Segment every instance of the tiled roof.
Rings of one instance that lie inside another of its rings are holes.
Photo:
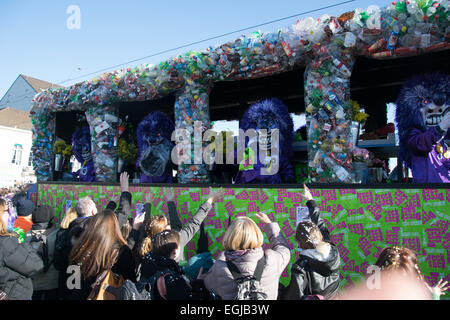
[[[41,80],[31,77],[21,74],[22,77],[35,89],[36,93],[42,92],[40,91],[43,90],[50,88],[58,88],[63,87],[63,86],[55,84],[45,81]]]
[[[14,108],[6,107],[1,109],[0,110],[0,126],[4,126],[26,130],[32,130],[32,123],[28,111],[19,110]]]

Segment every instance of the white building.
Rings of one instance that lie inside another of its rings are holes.
[[[36,178],[32,166],[32,156],[31,152],[32,140],[32,125],[28,111],[19,110],[7,107],[0,109],[0,187],[9,187],[18,184],[22,184],[30,182],[36,182]]]

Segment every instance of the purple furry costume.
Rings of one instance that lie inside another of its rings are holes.
[[[450,159],[446,159],[442,154],[437,152],[436,146],[439,141],[442,146],[444,152],[448,150],[450,136],[448,130],[445,132],[438,126],[445,113],[449,111],[450,87],[450,76],[437,73],[420,75],[409,79],[403,86],[396,102],[396,120],[400,137],[399,152],[400,161],[404,162],[406,166],[412,170],[413,182],[418,183],[443,182],[447,183],[450,182]]]
[[[261,168],[268,168],[268,159],[264,164],[258,156],[256,163],[245,168],[241,165],[235,180],[237,184],[247,184],[251,183],[270,184],[277,184],[295,182],[295,173],[291,162],[293,155],[292,147],[293,121],[289,113],[286,105],[278,99],[272,98],[252,104],[246,111],[240,123],[240,127],[244,132],[249,129],[260,130],[258,129],[266,129],[269,134],[271,129],[279,129],[278,160],[278,172],[271,175],[265,175],[261,174]],[[258,134],[258,143],[257,154],[266,137]],[[271,143],[277,143],[271,137],[267,137],[267,149],[271,149]],[[250,145],[246,140],[245,146],[246,148]],[[243,152],[243,150],[238,150],[238,154]]]
[[[174,122],[162,112],[156,111],[147,115],[139,124],[137,130],[138,155],[138,159],[136,163],[136,167],[141,170],[140,183],[170,183],[173,181],[172,172],[173,167],[171,160],[171,154],[174,144],[171,140],[172,133],[175,129]]]
[[[73,173],[75,179],[79,181],[85,181],[89,182],[96,181],[94,162],[93,162],[91,150],[91,138],[90,131],[89,127],[83,127],[76,130],[72,137],[72,144],[73,152],[76,158],[82,165],[81,169]]]

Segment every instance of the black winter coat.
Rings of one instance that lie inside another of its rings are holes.
[[[31,248],[27,243],[19,243],[18,238],[11,236],[0,236],[0,290],[4,291],[10,300],[30,300],[33,293],[33,286],[31,277],[41,271],[44,267],[43,261],[36,251]]]
[[[300,299],[307,295],[321,295],[326,299],[332,299],[336,297],[339,286],[340,278],[340,256],[336,246],[330,243],[330,236],[329,231],[324,221],[320,216],[320,210],[313,199],[307,202],[311,220],[318,226],[322,234],[324,241],[329,244],[329,253],[325,256],[315,249],[304,250],[300,252],[300,258],[291,266],[291,279],[287,288],[281,293],[281,300],[293,300]]]

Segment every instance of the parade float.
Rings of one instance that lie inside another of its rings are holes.
[[[286,28],[272,33],[254,32],[227,43],[198,52],[191,51],[155,65],[145,65],[106,73],[91,80],[78,83],[67,88],[52,88],[35,95],[30,113],[33,125],[33,162],[38,182],[38,202],[54,205],[59,217],[82,196],[90,195],[102,209],[118,191],[119,139],[127,134],[130,145],[137,143],[136,128],[148,114],[158,110],[173,120],[176,129],[184,129],[191,134],[189,143],[200,145],[203,151],[207,146],[202,136],[216,119],[239,120],[255,102],[271,98],[279,98],[291,113],[306,113],[306,135],[302,142],[292,138],[293,162],[303,162],[303,175],[291,183],[259,184],[215,184],[211,177],[211,165],[203,162],[177,164],[173,183],[131,183],[130,190],[133,195],[133,214],[146,193],[152,191],[157,195],[153,201],[152,213],[168,214],[161,187],[174,187],[177,206],[182,221],[188,219],[206,198],[209,186],[225,188],[224,198],[216,203],[204,223],[210,239],[209,248],[215,257],[222,249],[221,241],[229,218],[244,215],[251,217],[257,212],[264,212],[279,223],[290,244],[293,253],[291,263],[296,260],[294,235],[297,221],[297,207],[304,205],[298,194],[303,190],[302,182],[306,182],[311,189],[340,253],[342,261],[342,287],[363,279],[370,264],[375,262],[382,248],[394,245],[405,246],[415,251],[426,279],[431,285],[441,278],[450,279],[450,190],[445,183],[413,183],[402,175],[403,158],[399,160],[396,178],[378,177],[375,169],[371,179],[365,180],[356,174],[360,163],[366,161],[367,149],[379,159],[397,158],[399,147],[392,129],[386,119],[386,103],[396,101],[402,87],[409,78],[424,72],[449,73],[450,27],[447,1],[399,1],[384,8],[373,6],[344,13],[338,17],[324,15],[317,19],[305,18]],[[92,159],[96,182],[64,181],[62,174],[55,174],[55,158],[53,146],[59,138],[71,144],[73,132],[86,125],[90,130],[91,154],[85,154],[84,162]],[[369,118],[363,116],[368,139],[360,140],[360,122],[354,115],[356,103],[364,105]],[[197,236],[187,246],[185,251],[187,259],[195,254]],[[156,134],[159,141],[168,141],[168,137],[152,127],[149,131]],[[138,165],[128,163],[129,170],[137,170],[131,175],[139,179]],[[289,280],[290,263],[282,275],[283,284]],[[175,146],[186,141],[172,139]],[[162,173],[162,166],[151,171]],[[200,133],[194,126],[200,122]]]

